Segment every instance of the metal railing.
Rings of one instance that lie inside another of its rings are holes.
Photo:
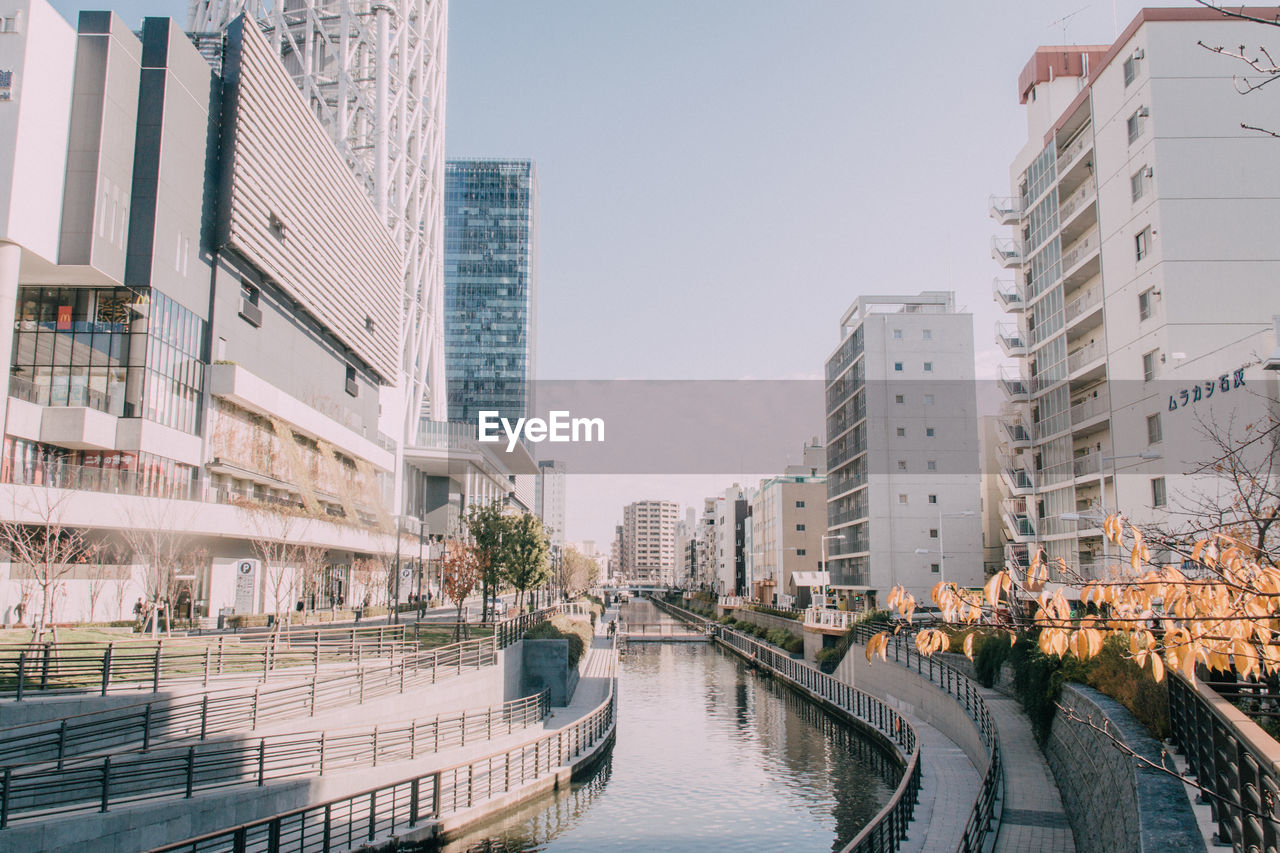
[[[550,711],[549,690],[538,694],[482,709],[357,730],[324,731],[261,737],[244,741],[207,743],[139,752],[110,754],[98,759],[4,767],[0,780],[0,830],[16,817],[33,812],[42,819],[55,814],[92,810],[107,812],[110,806],[180,792],[188,799],[198,790],[250,784],[260,786],[268,781],[326,774],[332,771],[407,759],[512,733],[544,719]]]
[[[824,628],[847,629],[857,622],[857,613],[849,611],[832,610],[828,608],[810,607],[804,611],[804,625]]]
[[[1092,146],[1093,136],[1091,125],[1087,124],[1077,133],[1076,138],[1059,154],[1057,159],[1060,166],[1065,167],[1077,158],[1083,151]]]
[[[1087,256],[1096,252],[1098,248],[1098,233],[1096,229],[1076,241],[1063,253],[1060,268],[1064,276],[1069,271]]]
[[[766,667],[812,695],[835,706],[878,732],[897,748],[903,763],[902,777],[890,800],[872,820],[842,849],[841,853],[893,853],[904,839],[918,798],[921,778],[920,750],[914,729],[898,712],[880,700],[772,647],[671,604],[654,598],[655,605],[673,615],[702,626],[704,630],[755,663]]]
[[[243,853],[248,850],[269,853],[347,849],[415,827],[420,823],[457,812],[551,774],[564,765],[596,747],[612,735],[616,713],[616,690],[611,682],[608,698],[587,717],[540,739],[471,762],[412,777],[342,797],[151,850],[151,853]]]
[[[403,641],[380,638],[374,643],[352,630],[349,639],[283,639],[278,631],[260,643],[221,636],[216,643],[183,640],[127,641],[106,643],[73,643],[15,644],[0,648],[0,695],[10,695],[20,702],[30,693],[98,692],[102,695],[115,688],[160,690],[174,684],[198,682],[206,687],[214,676],[239,675],[265,682],[277,671],[307,667],[317,670],[322,663],[345,662],[360,663],[363,657],[408,654],[410,649]]]
[[[1066,221],[1068,217],[1081,207],[1096,194],[1094,180],[1088,179],[1068,197],[1060,203],[1058,214],[1060,223]]]
[[[974,682],[958,669],[940,660],[922,655],[900,636],[893,636],[886,648],[886,657],[926,678],[956,700],[973,722],[988,752],[988,762],[974,806],[967,820],[961,843],[957,849],[961,853],[971,853],[982,850],[985,837],[1001,819],[995,809],[1002,795],[1003,777],[1002,758],[998,732],[989,710]],[[858,625],[853,630],[854,640],[863,645],[879,631],[869,625]]]
[[[0,729],[0,765],[64,760],[107,750],[150,749],[160,740],[206,739],[212,734],[255,728],[264,721],[306,716],[354,702],[361,703],[370,698],[404,692],[406,688],[430,683],[497,663],[496,642],[491,636],[391,659],[376,660],[367,665],[269,687],[261,686],[239,692],[212,692],[180,698],[164,698],[120,708]]]
[[[1263,747],[1244,730],[1257,727],[1224,698],[1174,672],[1168,679],[1170,721],[1173,739],[1186,757],[1189,768],[1198,783],[1216,796],[1204,798],[1210,805],[1219,840],[1229,843],[1236,852],[1280,849],[1280,779],[1274,757],[1274,745],[1269,749]],[[1256,736],[1267,738],[1259,728]]]
[[[1107,414],[1110,408],[1109,394],[1103,392],[1070,407],[1070,421],[1073,426],[1097,416]]]
[[[1106,352],[1104,347],[1096,340],[1069,353],[1067,359],[1068,372],[1073,373],[1091,362],[1104,356]]]

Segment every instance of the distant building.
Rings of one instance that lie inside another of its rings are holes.
[[[553,547],[562,547],[565,542],[565,495],[566,473],[564,462],[552,460],[539,460],[538,465],[538,473],[536,481],[535,513],[540,517]]]
[[[676,564],[675,529],[679,510],[677,503],[666,501],[640,501],[625,506],[623,514],[621,556],[621,573],[629,581],[645,584],[674,585]]]
[[[444,286],[445,308],[445,357],[449,419],[476,423],[478,411],[491,410],[513,420],[531,412],[534,371],[537,282],[536,257],[537,178],[532,160],[481,159],[454,159],[446,162]]]
[[[980,418],[979,440],[981,451],[981,522],[984,575],[988,577],[1003,568],[1005,539],[1001,514],[1002,494],[1000,478],[999,452],[1000,440],[998,433],[1001,420],[1000,416],[988,415]]]
[[[893,586],[900,585],[926,603],[931,589],[940,578],[966,586],[978,585],[983,578],[979,512],[980,491],[972,315],[958,312],[952,292],[929,291],[913,296],[859,296],[841,318],[841,342],[827,362],[827,503],[829,535],[827,551],[832,585],[850,609],[880,604]]]
[[[761,481],[752,498],[752,553],[753,559],[751,595],[766,604],[803,607],[809,605],[814,586],[826,586],[830,579],[823,574],[822,542],[827,522],[825,458],[824,447],[815,440],[804,447],[804,459],[801,464],[788,466],[784,474]]]

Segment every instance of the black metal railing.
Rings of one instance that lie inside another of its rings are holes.
[[[411,829],[428,820],[440,818],[510,792],[546,776],[598,746],[612,734],[616,713],[616,690],[611,688],[607,699],[588,716],[543,738],[464,764],[408,778],[339,798],[154,849],[151,853],[243,853],[247,851],[286,853],[347,849]]]
[[[897,748],[904,765],[902,777],[890,800],[842,851],[842,853],[895,853],[904,839],[918,798],[921,779],[920,751],[914,728],[895,710],[876,697],[855,688],[771,646],[664,601],[654,598],[655,605],[674,616],[701,626],[705,631],[753,662],[766,667],[810,694],[833,705],[876,731]]]
[[[0,772],[0,828],[32,811],[42,820],[55,814],[93,810],[106,812],[110,806],[171,794],[193,795],[196,791],[240,785],[262,785],[268,781],[326,774],[332,771],[408,759],[505,735],[543,720],[550,711],[549,691],[490,707],[356,730],[323,731],[269,736],[231,742],[204,743],[147,751],[109,754],[104,757],[4,767]]]
[[[1225,698],[1198,684],[1190,682],[1179,673],[1172,673],[1167,681],[1172,735],[1197,782],[1214,795],[1203,797],[1210,805],[1219,840],[1230,844],[1235,852],[1280,850],[1280,780],[1275,761],[1274,744],[1266,744],[1266,734]],[[1249,732],[1249,728],[1256,728],[1256,737]]]
[[[934,657],[921,655],[907,640],[894,635],[886,647],[886,657],[926,678],[956,700],[973,722],[988,752],[988,761],[977,799],[967,819],[963,837],[957,850],[968,853],[981,850],[988,835],[999,823],[999,815],[996,810],[1001,800],[1003,781],[1002,757],[997,727],[975,683],[956,667]],[[870,625],[857,625],[853,629],[855,641],[863,645],[879,631]]]

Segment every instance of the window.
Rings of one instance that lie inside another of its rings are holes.
[[[354,366],[348,365],[346,369],[345,389],[347,394],[354,397],[358,395],[359,387],[356,380],[356,370]]]
[[[1166,506],[1166,486],[1164,477],[1159,477],[1151,480],[1152,507],[1162,507]]]
[[[1138,294],[1138,304],[1140,320],[1150,319],[1152,312],[1152,306],[1154,291],[1153,287],[1147,289]]]
[[[936,460],[927,460],[927,471],[937,471],[937,464]]]
[[[935,428],[931,427],[926,427],[926,437],[935,437]]]
[[[933,504],[937,504],[937,494],[930,494],[928,497],[928,503]]]
[[[940,572],[940,565],[937,563],[931,563],[931,572],[936,574]]]
[[[1131,145],[1136,140],[1143,134],[1145,127],[1145,118],[1149,115],[1147,107],[1141,107],[1128,118],[1127,122],[1128,140]]]
[[[1126,88],[1133,83],[1136,78],[1139,71],[1140,55],[1136,53],[1127,57],[1123,64],[1124,84]]]
[[[898,500],[899,504],[908,504],[908,498],[907,494],[900,493],[898,496]]]
[[[796,523],[796,530],[799,532],[804,532],[806,529],[806,525],[803,523]]]
[[[1151,232],[1150,225],[1135,235],[1135,250],[1136,260],[1140,261],[1149,255],[1151,244]]]
[[[894,368],[895,372],[903,372],[903,362],[894,362]]]
[[[907,471],[907,462],[904,460],[897,460],[897,469],[900,471]]]
[[[935,539],[938,538],[938,529],[934,528],[935,529],[930,529],[929,534],[929,538]]]
[[[1159,444],[1162,440],[1162,432],[1161,415],[1159,413],[1147,416],[1146,423],[1147,421],[1148,444]]]
[[[932,329],[923,329],[922,334],[922,340],[932,340]]]
[[[1149,382],[1155,379],[1157,360],[1159,349],[1145,353],[1142,357],[1142,361],[1144,381]]]
[[[903,329],[893,329],[893,339],[898,340],[903,339]]]
[[[796,508],[805,508],[805,500],[798,500],[794,503]]]
[[[905,402],[904,395],[900,394],[895,395],[895,404],[902,404]]]
[[[924,405],[934,405],[934,394],[924,394],[923,399]]]
[[[1148,169],[1145,166],[1131,176],[1131,197],[1133,202],[1137,202],[1145,193],[1147,188]]]
[[[905,428],[901,427],[896,428],[896,433],[897,437],[905,437]]]
[[[800,557],[806,556],[806,549],[802,548],[797,548],[796,555]]]
[[[932,372],[933,368],[933,362],[924,362],[924,372]]]

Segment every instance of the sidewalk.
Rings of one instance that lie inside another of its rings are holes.
[[[1010,853],[1075,853],[1074,837],[1064,811],[1058,787],[1032,732],[1029,721],[1014,699],[994,690],[977,685],[997,726],[1002,750],[1004,769],[1004,791],[1003,816],[995,850]]]

